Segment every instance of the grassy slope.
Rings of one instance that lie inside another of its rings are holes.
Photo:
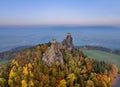
[[[117,65],[120,71],[120,56],[110,53],[104,52],[104,51],[90,50],[83,50],[83,51],[87,56],[91,57],[100,61],[104,61],[110,63],[112,63]]]
[[[6,64],[7,63],[11,61],[10,59],[5,60],[1,60],[0,58],[0,65]]]

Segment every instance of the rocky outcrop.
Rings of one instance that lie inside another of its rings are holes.
[[[71,34],[69,33],[68,32],[67,36],[61,43],[57,43],[55,39],[54,38],[51,42],[51,45],[43,55],[43,58],[42,59],[49,67],[53,65],[52,64],[56,62],[57,61],[59,61],[61,66],[64,64],[63,56],[61,51],[59,51],[63,49],[69,51],[67,52],[71,52],[74,47],[73,45],[72,38]]]
[[[61,52],[58,47],[58,42],[57,44],[56,40],[52,40],[51,43],[51,45],[43,55],[43,56],[42,60],[49,66],[53,66],[51,65],[57,61],[59,61],[61,66],[64,64],[63,57],[62,53]]]
[[[71,52],[74,47],[71,34],[69,33],[67,33],[67,35],[65,39],[59,44],[59,49],[64,49],[68,51],[69,52]]]

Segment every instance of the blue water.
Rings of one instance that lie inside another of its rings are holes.
[[[74,44],[74,45],[78,46],[89,45],[93,45],[102,46],[114,49],[119,49],[120,47],[120,27],[115,27],[97,26],[92,27],[88,26],[0,26],[0,52],[8,50],[12,48],[21,46],[30,45],[35,45],[37,44],[51,41],[51,39],[55,38],[58,42],[62,41],[66,36],[66,33],[69,32],[71,33],[73,38]]]

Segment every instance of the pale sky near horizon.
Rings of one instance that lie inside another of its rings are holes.
[[[115,25],[120,26],[120,0],[0,0],[0,25],[62,25],[60,24],[65,25]]]

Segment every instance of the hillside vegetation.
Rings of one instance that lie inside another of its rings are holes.
[[[1,66],[0,67],[0,87],[111,87],[111,84],[115,77],[117,76],[118,72],[118,68],[113,64],[109,64],[103,61],[97,61],[84,55],[83,52],[80,51],[75,48],[72,42],[72,38],[70,34],[68,34],[66,38],[62,42],[58,43],[56,40],[52,40],[52,42],[50,43],[39,44],[39,45],[33,47],[27,48],[16,53],[13,59],[10,63],[5,64]]]

